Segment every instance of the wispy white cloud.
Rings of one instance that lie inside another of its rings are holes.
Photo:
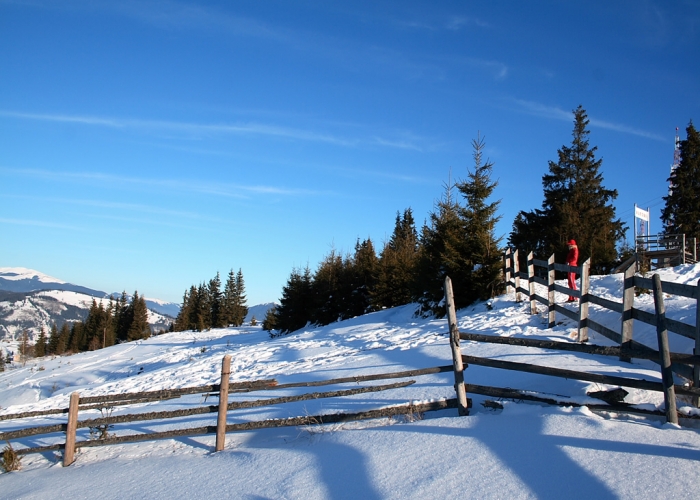
[[[0,218],[0,224],[8,224],[26,226],[34,226],[39,227],[59,229],[68,230],[76,230],[78,231],[83,230],[82,228],[75,226],[63,224],[44,221],[38,220],[22,219],[4,218]]]
[[[1,0],[0,4],[4,3],[27,7],[98,13],[123,16],[162,29],[194,29],[209,33],[216,31],[231,35],[262,38],[284,42],[290,42],[289,36],[285,31],[249,17],[232,14],[215,6],[165,0],[125,0],[96,2],[89,0],[64,0],[57,2],[50,0]]]
[[[125,119],[77,115],[30,113],[0,110],[0,116],[22,119],[66,123],[72,123],[93,126],[99,126],[122,129],[163,130],[175,131],[199,136],[217,134],[258,135],[318,142],[323,142],[343,146],[356,146],[360,141],[307,130],[251,122],[230,124],[201,124],[197,123],[157,120]]]
[[[77,172],[53,171],[37,169],[13,169],[0,167],[0,171],[17,175],[21,175],[44,179],[81,181],[88,182],[96,182],[113,186],[118,184],[180,191],[234,198],[245,199],[253,195],[307,196],[314,195],[326,195],[332,193],[302,189],[294,189],[263,185],[247,185],[216,182],[204,182],[187,179],[158,179],[122,176],[97,172]]]
[[[491,26],[489,23],[479,18],[474,17],[470,16],[454,16],[449,19],[445,25],[447,29],[456,31],[469,26],[476,26],[482,28],[490,28]]]
[[[513,102],[518,106],[519,110],[538,117],[567,121],[573,121],[573,112],[564,110],[558,107],[530,101],[514,99]],[[622,124],[597,119],[589,116],[589,121],[591,126],[642,137],[666,143],[666,139],[656,134]]]
[[[364,129],[365,138],[361,133],[354,138],[350,138],[335,134],[318,132],[311,130],[252,122],[229,124],[210,124],[157,120],[127,119],[80,115],[34,113],[0,110],[0,116],[18,119],[74,124],[128,130],[138,130],[150,133],[175,132],[198,138],[216,135],[245,135],[324,143],[344,147],[358,147],[377,146],[424,151],[427,147],[428,140],[412,133],[403,133],[400,139],[386,137],[393,132],[376,133],[375,128],[355,124],[351,128],[359,130]],[[268,188],[254,188],[268,193]],[[329,124],[330,128],[338,128],[337,124]]]
[[[162,215],[182,219],[182,218],[200,220],[205,220],[213,222],[220,222],[223,220],[219,218],[203,217],[199,213],[177,210],[173,210],[156,206],[137,203],[132,203],[116,202],[101,200],[69,198],[32,196],[24,195],[6,194],[4,197],[24,200],[39,201],[50,204],[61,204],[92,207],[124,212],[130,211],[145,214]]]

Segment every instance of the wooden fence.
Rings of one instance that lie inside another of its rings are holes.
[[[521,301],[524,293],[528,297],[532,314],[537,314],[536,301],[548,306],[548,324],[551,329],[555,323],[555,313],[559,313],[578,322],[578,340],[585,343],[588,339],[588,328],[625,347],[649,351],[647,358],[659,363],[659,352],[634,341],[633,336],[634,320],[657,327],[662,319],[667,330],[695,341],[694,355],[700,355],[700,279],[696,285],[689,285],[660,281],[660,286],[663,293],[695,299],[696,303],[695,326],[665,317],[665,314],[653,313],[634,307],[635,288],[649,290],[653,289],[653,278],[646,278],[635,275],[634,258],[630,259],[623,267],[623,291],[620,303],[590,293],[589,260],[579,267],[575,267],[554,263],[554,254],[546,261],[534,259],[531,252],[527,257],[527,272],[520,272],[518,250],[512,251],[508,249],[504,256],[504,273],[506,285],[509,291],[515,290],[516,301]],[[619,332],[609,328],[589,318],[589,303],[621,314]],[[693,387],[700,388],[700,368],[696,365],[692,367],[679,361],[680,357],[674,357],[672,368],[674,372],[693,382]],[[555,271],[574,272],[581,275],[581,288],[578,292],[555,283]],[[554,291],[571,295],[580,298],[577,312],[554,302]],[[548,291],[547,298],[535,294],[535,282],[546,286]],[[659,293],[655,298],[663,309],[663,294]],[[537,267],[548,275],[546,280],[537,275]],[[630,357],[622,352],[619,359],[629,361]],[[700,398],[694,396],[693,405],[700,406]],[[522,288],[520,279],[527,280],[528,288]]]
[[[450,277],[445,278],[445,295],[455,376],[455,386],[458,396],[458,401],[466,401],[466,393],[470,392],[499,397],[539,401],[554,404],[573,406],[583,406],[569,402],[563,403],[551,399],[538,397],[516,389],[473,385],[464,383],[464,368],[471,364],[600,383],[664,392],[665,414],[668,422],[679,423],[676,407],[676,394],[688,395],[697,400],[700,396],[700,389],[696,386],[691,388],[680,385],[674,385],[671,364],[672,359],[692,365],[697,369],[700,365],[700,356],[674,353],[669,353],[666,322],[662,298],[662,286],[659,277],[655,275],[652,284],[656,301],[657,316],[657,335],[659,343],[659,352],[647,348],[641,349],[625,343],[619,347],[610,347],[520,338],[493,336],[459,332],[454,313],[454,299]],[[662,382],[590,373],[465,355],[461,353],[460,340],[464,340],[578,352],[582,353],[612,356],[628,359],[634,358],[655,359],[661,364]],[[635,409],[623,403],[609,405],[584,405],[594,409],[614,410],[638,413],[657,413],[659,412]]]
[[[229,394],[234,393],[275,390],[304,387],[312,387],[379,380],[407,378],[453,371],[453,367],[448,365],[408,371],[356,376],[326,380],[280,384],[275,379],[246,382],[229,383],[231,356],[227,355],[223,357],[220,384],[159,391],[83,397],[77,392],[71,393],[69,408],[30,412],[0,416],[0,420],[9,420],[67,413],[67,423],[32,427],[0,433],[0,440],[8,441],[28,437],[66,432],[65,442],[52,445],[20,448],[15,451],[20,455],[53,451],[63,451],[63,466],[74,463],[76,450],[80,448],[207,434],[216,434],[215,452],[224,449],[226,433],[276,427],[324,424],[402,415],[406,415],[457,407],[457,399],[450,399],[420,404],[406,403],[363,412],[325,414],[227,424],[227,412],[238,409],[260,407],[314,399],[344,397],[405,387],[415,384],[415,379],[384,385],[374,385],[334,391],[306,393],[298,395],[247,401],[229,402]],[[98,418],[78,420],[79,411],[110,408],[122,405],[169,400],[191,394],[204,394],[218,398],[218,404],[185,409],[123,414]],[[213,426],[189,427],[167,431],[111,436],[107,431],[114,424],[142,421],[171,419],[217,412],[217,424]],[[98,431],[99,439],[76,441],[76,432],[80,427]]]

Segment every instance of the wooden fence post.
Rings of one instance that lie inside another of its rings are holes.
[[[661,281],[659,273],[653,275],[653,288],[657,328],[657,334],[660,356],[662,381],[664,389],[664,397],[666,409],[666,416],[667,422],[674,424],[678,424],[678,417],[676,407],[676,400],[672,369],[671,365],[668,338],[667,326]]]
[[[504,263],[504,276],[506,287],[506,293],[510,293],[512,289],[511,282],[511,270],[510,263],[511,249],[507,248],[504,255],[503,259]]]
[[[633,333],[633,327],[634,321],[632,315],[632,311],[634,304],[635,291],[634,282],[634,277],[636,270],[636,262],[624,270],[623,279],[623,298],[622,305],[623,309],[621,317],[621,338],[620,345],[621,349],[631,348]],[[631,362],[631,358],[624,356],[620,356],[620,361]]]
[[[579,305],[578,337],[578,342],[588,342],[588,315],[589,313],[588,294],[590,286],[590,258],[585,261],[581,267],[581,281]]]
[[[459,342],[459,333],[457,325],[456,314],[452,284],[450,277],[446,275],[444,284],[445,292],[446,306],[450,336],[450,344],[452,352],[455,383],[454,387],[457,395],[458,405],[458,412],[460,416],[467,416],[469,413],[464,381],[463,364]]]
[[[537,309],[535,295],[535,284],[534,277],[535,279],[534,264],[534,256],[533,252],[529,252],[527,259],[528,286],[530,305],[530,314],[533,315],[537,314]]]
[[[700,279],[699,279],[695,289],[696,301],[696,323],[694,355],[700,355]],[[693,385],[696,389],[700,387],[700,366],[696,365],[693,368]],[[700,408],[700,396],[693,396],[693,405]]]
[[[555,275],[554,262],[555,256],[553,253],[548,260],[548,328],[553,328],[555,325]]]
[[[79,402],[80,396],[78,392],[73,392],[70,396],[68,420],[66,432],[66,439],[63,457],[63,466],[66,467],[72,464],[75,460],[75,450],[76,436]]]
[[[521,302],[522,300],[520,289],[520,272],[519,257],[519,253],[518,249],[515,249],[512,255],[514,283],[515,283],[515,299],[517,303]]]
[[[227,420],[227,413],[229,389],[230,368],[231,360],[231,354],[226,354],[223,359],[222,363],[221,376],[219,395],[219,402],[216,439],[215,451],[222,451],[225,445],[225,439]]]

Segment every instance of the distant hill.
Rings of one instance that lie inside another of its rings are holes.
[[[69,283],[32,269],[0,267],[0,338],[16,339],[25,328],[35,340],[43,326],[47,333],[54,322],[59,326],[66,322],[82,321],[86,318],[93,299],[107,306],[110,295],[104,292]],[[149,310],[149,322],[152,330],[168,329],[172,321],[179,311],[180,305],[156,299],[146,299],[146,304]],[[119,298],[121,293],[112,295]]]
[[[45,290],[61,290],[77,292],[94,297],[105,297],[107,293],[66,282],[31,269],[18,267],[19,268],[0,267],[0,291],[21,292],[31,292]]]
[[[86,318],[93,299],[103,303],[106,308],[110,296],[115,299],[121,297],[121,292],[108,294],[104,292],[69,283],[32,269],[17,267],[0,267],[0,339],[16,339],[25,328],[32,339],[36,339],[42,327],[48,332],[54,321],[59,327],[66,322],[82,321]],[[180,304],[146,297],[145,301],[149,311],[149,322],[153,331],[168,329],[171,323],[180,311]],[[250,306],[244,322],[249,323],[254,316],[259,324],[263,321],[268,310],[276,305],[275,302]],[[131,300],[131,295],[126,296]]]
[[[265,317],[268,310],[278,305],[274,303],[269,303],[261,304],[249,307],[248,312],[245,318],[245,323],[250,323],[250,322],[254,316],[258,324],[262,323]]]

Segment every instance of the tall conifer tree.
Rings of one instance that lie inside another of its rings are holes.
[[[680,163],[668,180],[670,184],[670,191],[668,196],[663,198],[666,203],[661,216],[664,226],[664,234],[685,234],[687,239],[696,238],[696,241],[700,241],[700,133],[694,128],[692,120],[686,128],[687,139],[680,141]]]
[[[549,173],[543,176],[544,199],[541,210],[519,213],[515,220],[509,240],[510,245],[523,251],[533,250],[539,258],[546,258],[553,252],[558,263],[564,261],[567,251],[567,241],[573,238],[577,241],[580,253],[580,262],[591,257],[591,268],[593,273],[607,273],[617,261],[617,244],[624,236],[625,226],[615,215],[615,208],[611,202],[617,198],[617,191],[604,188],[600,168],[603,162],[595,157],[596,147],[589,147],[587,128],[589,121],[585,111],[580,105],[574,112],[573,140],[570,146],[563,146],[558,150],[558,162],[549,161]]]

